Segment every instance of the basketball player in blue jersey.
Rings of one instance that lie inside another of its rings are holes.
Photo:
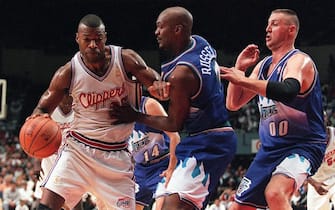
[[[162,210],[184,209],[189,210],[204,208],[208,202],[209,194],[215,191],[220,177],[233,158],[236,151],[236,135],[228,120],[228,115],[225,105],[225,96],[219,76],[219,70],[216,60],[216,52],[205,39],[197,35],[192,35],[193,18],[189,11],[181,7],[170,7],[161,12],[157,19],[155,33],[160,49],[165,51],[169,55],[169,59],[164,62],[161,67],[163,80],[170,83],[169,103],[167,116],[155,116],[136,112],[128,106],[114,106],[111,115],[123,121],[134,120],[159,130],[172,131],[180,131],[184,129],[186,135],[177,146],[176,153],[179,163],[173,173],[168,184],[165,184],[165,178],[158,186],[156,196],[165,196]]]
[[[268,20],[268,24],[266,28],[266,45],[273,52],[271,56],[266,57],[255,66],[249,77],[245,77],[245,70],[256,63],[259,57],[259,48],[255,45],[248,45],[238,57],[234,68],[221,67],[221,78],[230,80],[227,91],[227,108],[234,111],[240,108],[257,95],[260,113],[259,136],[261,143],[261,147],[240,184],[237,190],[234,204],[230,210],[265,208],[285,210],[292,209],[290,202],[292,194],[300,187],[307,177],[315,173],[322,161],[326,145],[326,136],[323,116],[321,92],[318,71],[310,56],[295,48],[294,44],[299,30],[299,21],[296,13],[289,9],[277,9],[272,12]]]
[[[143,210],[144,206],[149,206],[152,202],[155,196],[155,192],[162,175],[167,177],[169,179],[178,162],[175,153],[176,145],[181,141],[178,132],[170,132],[157,130],[141,123],[135,123],[134,129],[129,141],[130,147],[130,151],[132,152],[135,162],[135,180],[137,185],[136,200],[136,210]],[[142,96],[139,111],[146,114],[161,116],[167,116],[167,115],[162,105],[156,100],[154,98]],[[155,198],[155,209],[157,210],[161,209],[164,197]]]
[[[134,123],[123,123],[119,125],[113,125],[115,119],[111,118],[109,111],[111,103],[129,103],[136,106],[139,91],[129,76],[130,74],[147,87],[152,85],[154,81],[159,79],[159,75],[152,69],[148,67],[140,56],[132,50],[113,45],[106,45],[107,37],[104,24],[99,16],[92,14],[88,14],[81,19],[78,26],[75,40],[79,46],[79,50],[70,61],[56,71],[47,89],[40,99],[32,115],[45,114],[51,114],[58,105],[66,93],[70,93],[73,98],[74,119],[69,128],[65,146],[62,149],[51,171],[42,184],[43,191],[38,210],[60,210],[64,203],[72,209],[87,191],[98,199],[97,208],[104,209],[135,210],[135,183],[133,179],[133,164],[131,156],[128,150],[128,139],[133,130]]]

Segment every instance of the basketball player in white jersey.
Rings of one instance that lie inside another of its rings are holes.
[[[110,107],[112,103],[137,105],[140,94],[139,86],[130,80],[132,75],[142,84],[149,88],[159,79],[159,74],[147,66],[141,57],[132,50],[113,45],[106,45],[107,35],[103,21],[97,15],[89,14],[80,19],[75,39],[80,49],[70,61],[56,71],[47,89],[40,99],[32,115],[45,114],[51,114],[68,91],[73,98],[74,119],[69,129],[65,145],[59,153],[58,158],[51,171],[42,184],[43,191],[38,210],[59,210],[65,202],[69,208],[73,208],[87,191],[96,197],[98,210],[131,210],[135,209],[135,183],[133,179],[134,175],[133,171],[134,167],[131,155],[127,149],[129,137],[134,127],[134,122],[128,123],[114,124],[118,119],[110,117]]]
[[[312,176],[307,179],[308,183],[307,200],[307,210],[331,210],[333,205],[335,201],[335,128],[331,126],[327,126],[327,146],[324,158],[322,163],[317,172]],[[326,112],[324,113],[325,121],[326,126],[328,121]]]
[[[56,108],[50,117],[59,125],[62,131],[62,142],[60,148],[64,145],[65,136],[68,129],[69,129],[70,125],[74,118],[74,113],[72,109],[72,104],[73,100],[71,96],[69,95],[65,95],[60,103]],[[57,158],[57,153],[54,154],[48,157],[41,160],[37,159],[35,159],[35,171],[36,169],[39,175],[39,178],[36,184],[34,195],[36,199],[40,200],[42,195],[42,190],[40,187],[41,183],[51,169],[53,165]],[[82,207],[82,203],[80,200],[74,209],[79,210],[79,209],[83,209]]]

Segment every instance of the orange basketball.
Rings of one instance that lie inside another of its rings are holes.
[[[19,136],[20,144],[23,149],[29,156],[37,158],[43,158],[47,157],[51,155],[57,151],[61,143],[62,139],[62,133],[60,128],[58,124],[49,117],[47,116],[37,116],[27,120],[23,125],[20,130]]]

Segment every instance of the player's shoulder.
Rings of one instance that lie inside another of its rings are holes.
[[[139,66],[144,67],[142,66],[146,64],[142,58],[135,50],[127,48],[122,48],[121,50],[121,54],[122,60],[125,65],[131,65],[133,67]]]
[[[56,81],[67,86],[69,85],[72,77],[71,62],[69,62],[64,65],[59,67],[55,73],[52,79],[52,81]]]
[[[60,75],[61,76],[69,76],[71,75],[71,71],[72,67],[71,62],[68,62],[62,66],[60,66],[56,72],[56,74]]]
[[[309,62],[311,63],[313,61],[310,55],[305,52],[300,50],[295,50],[297,51],[293,54],[292,55],[289,59],[289,61],[292,60],[300,60],[304,62]]]
[[[122,48],[121,50],[121,54],[123,58],[130,58],[138,56],[138,54],[135,50],[128,48]]]

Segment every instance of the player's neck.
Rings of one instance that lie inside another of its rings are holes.
[[[85,61],[84,57],[81,57],[85,65],[90,71],[99,76],[103,76],[107,71],[107,70],[109,67],[110,63],[110,59],[107,57],[103,58],[105,59],[99,62],[95,62],[95,63]]]
[[[289,52],[294,49],[295,49],[294,46],[290,46],[288,47],[284,47],[276,49],[278,50],[273,50],[272,53],[272,61],[273,63],[277,63]]]
[[[182,42],[181,43],[179,48],[178,46],[176,50],[175,51],[174,56],[176,57],[178,56],[187,50],[192,46],[193,42],[193,40],[191,38],[190,36],[190,38],[185,40]]]

